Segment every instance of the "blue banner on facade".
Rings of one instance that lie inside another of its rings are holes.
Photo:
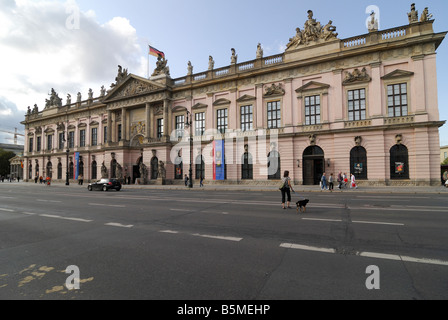
[[[76,170],[74,171],[74,175],[73,179],[76,180],[78,180],[79,172],[79,154],[80,156],[79,152],[75,152],[74,156],[75,158],[75,166]]]
[[[215,180],[220,181],[225,180],[225,147],[224,140],[217,140],[215,141],[214,142],[214,151],[215,156],[214,163],[214,171],[215,175],[214,176]]]

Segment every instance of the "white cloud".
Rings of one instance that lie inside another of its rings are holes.
[[[55,89],[64,102],[68,92],[74,97],[79,90],[86,98],[89,87],[93,89],[95,95],[99,95],[99,89],[103,84],[107,89],[116,77],[117,65],[121,65],[134,74],[146,75],[146,63],[137,33],[128,19],[117,17],[102,25],[98,23],[94,12],[73,11],[74,0],[63,3],[53,1],[9,0],[0,0],[0,50],[1,54],[0,65],[1,74],[0,81],[0,101],[9,101],[17,110],[26,111],[27,106],[32,106],[37,103],[41,111],[51,88]],[[78,18],[78,25],[73,25]]]

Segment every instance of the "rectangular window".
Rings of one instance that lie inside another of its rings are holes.
[[[195,134],[196,136],[200,136],[204,135],[205,131],[205,112],[200,112],[195,114]]]
[[[42,142],[41,136],[39,136],[37,137],[37,141],[36,148],[37,152],[40,152],[42,147],[41,148]]]
[[[82,129],[84,130],[80,130],[80,147],[85,147],[86,145],[86,130]]]
[[[34,138],[29,138],[29,145],[28,150],[29,152],[33,152]]]
[[[177,138],[181,138],[184,136],[185,122],[185,116],[183,115],[179,116],[177,116],[175,117],[176,125],[176,136]]]
[[[247,106],[242,106],[240,110],[240,114],[241,130],[244,131],[248,131],[253,130],[253,108],[252,104]]]
[[[221,134],[225,134],[228,128],[228,109],[220,109],[218,110],[217,111],[217,129]]]
[[[359,89],[355,90],[352,90],[348,91],[348,109],[349,121],[353,121],[364,120],[366,119],[366,96],[365,89]]]
[[[275,101],[273,102],[268,102],[267,107],[267,128],[270,129],[280,128],[281,124],[281,108],[280,101]]]
[[[59,148],[57,149],[61,150],[64,149],[65,136],[64,138],[65,133],[64,132],[60,132],[59,135]]]
[[[161,119],[157,119],[157,138],[161,138],[163,136],[164,132],[164,120],[162,117]]]
[[[103,138],[104,136],[103,141],[104,144],[107,143],[107,133],[108,129],[107,126],[104,126],[103,133],[104,133]]]
[[[321,112],[320,97],[318,94],[317,96],[313,96],[305,97],[305,124],[307,125],[311,125],[320,124],[321,120]]]
[[[117,131],[118,137],[117,135],[118,141],[120,141],[122,140],[122,125],[120,124],[118,124],[117,129],[118,133]]]
[[[388,117],[396,117],[407,116],[408,114],[407,88],[407,83],[401,84],[388,85],[387,89],[388,93]]]
[[[91,131],[91,145],[93,146],[97,146],[98,142],[98,128],[92,128]]]
[[[69,141],[68,139],[69,144],[69,148],[74,148],[74,140],[75,142],[74,136],[74,132],[72,131],[70,132],[69,133]]]
[[[47,151],[51,151],[53,148],[53,135],[48,135],[47,138]]]

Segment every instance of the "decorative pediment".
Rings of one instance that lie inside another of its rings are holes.
[[[80,123],[78,126],[78,128],[86,128],[87,126],[87,124],[85,123]]]
[[[96,121],[92,121],[90,124],[90,126],[97,126],[100,124]]]
[[[231,103],[231,101],[227,99],[223,98],[216,100],[213,104],[213,106],[218,106],[227,105]]]
[[[200,103],[196,103],[196,104],[192,106],[193,111],[194,110],[207,108],[208,106],[206,104]]]
[[[172,112],[183,112],[187,111],[187,108],[183,106],[175,106],[172,110]]]
[[[249,95],[246,95],[248,94],[242,96],[235,101],[239,102],[243,102],[256,100],[256,97]]]
[[[381,79],[385,80],[399,78],[408,78],[414,75],[414,72],[407,71],[399,69],[396,70],[391,72],[382,77]]]
[[[265,88],[265,92],[264,97],[268,97],[272,96],[283,95],[285,94],[285,90],[283,88],[281,83],[277,84],[272,84],[272,85]]]
[[[47,128],[44,132],[46,134],[52,134],[56,131],[55,130],[51,128]]]
[[[163,89],[166,87],[157,83],[153,81],[143,78],[131,74],[124,80],[112,90],[109,92],[104,101],[107,102],[113,100],[126,98],[140,95]]]
[[[321,90],[327,92],[330,85],[314,81],[311,81],[309,82],[296,90],[297,93],[301,93],[309,91],[317,91]]]
[[[369,82],[373,79],[368,75],[366,68],[364,68],[360,71],[359,69],[354,69],[354,71],[352,72],[345,71],[345,77],[343,81],[343,85],[346,85],[354,83],[360,83]]]

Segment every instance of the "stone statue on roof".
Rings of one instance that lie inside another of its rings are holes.
[[[161,56],[163,55],[158,55],[157,61],[156,64],[156,68],[153,73],[152,76],[165,75],[170,76],[170,73],[168,65],[167,67],[168,60],[164,59],[166,58]]]

